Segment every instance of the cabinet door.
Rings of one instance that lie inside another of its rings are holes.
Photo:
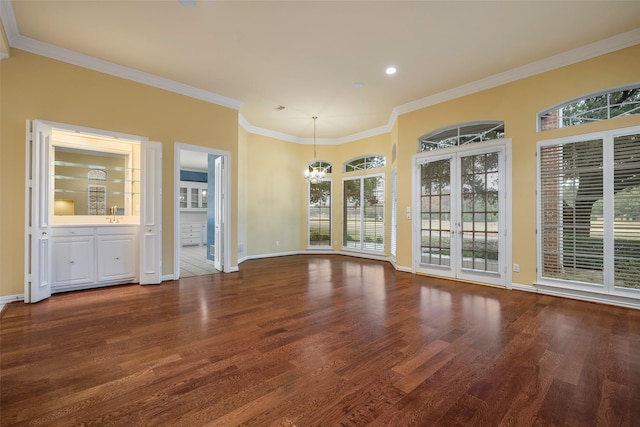
[[[205,184],[203,188],[200,189],[200,207],[204,209],[206,209],[208,204],[208,193],[207,184]]]
[[[199,198],[199,189],[196,187],[190,187],[190,208],[195,209],[199,208],[200,201]]]
[[[136,274],[136,265],[135,236],[128,235],[124,236],[103,236],[99,237],[98,248],[98,281],[105,281],[135,278]]]
[[[95,282],[94,246],[94,238],[89,236],[71,238],[62,238],[54,237],[51,239],[52,243],[52,274],[53,278],[52,283],[53,288],[66,285],[72,285],[90,283]]]
[[[188,188],[186,187],[180,187],[179,200],[179,205],[181,209],[186,209],[188,206]]]

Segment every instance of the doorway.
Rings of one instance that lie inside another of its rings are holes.
[[[175,201],[174,244],[174,279],[231,271],[227,261],[229,258],[227,229],[224,225],[229,214],[226,199],[228,180],[228,152],[209,148],[179,143],[175,143],[174,180]]]
[[[510,287],[511,274],[507,267],[511,261],[511,245],[507,235],[510,224],[510,167],[507,161],[511,141],[484,142],[475,147],[464,146],[416,155],[414,163],[414,245],[414,268],[416,272],[464,280]]]

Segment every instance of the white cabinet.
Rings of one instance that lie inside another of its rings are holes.
[[[95,267],[94,256],[95,242],[93,228],[86,228],[78,227],[76,228],[53,229],[52,234],[51,245],[52,267],[52,288],[58,288],[70,285],[93,283],[95,282]]]
[[[180,181],[180,191],[179,195],[180,201],[180,210],[206,210],[208,203],[208,188],[207,183],[196,182]]]
[[[136,229],[131,227],[119,227],[117,228],[106,228],[98,229],[98,281],[102,282],[107,281],[125,279],[134,279],[136,275],[137,256],[136,258]]]
[[[203,238],[203,225],[200,223],[191,223],[187,224],[181,224],[181,246],[198,245],[202,244]]]
[[[56,292],[88,288],[113,284],[126,283],[137,281],[138,251],[137,252],[138,227],[112,224],[101,226],[67,227],[63,226],[52,227],[51,247],[52,291]]]

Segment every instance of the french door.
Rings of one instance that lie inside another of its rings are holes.
[[[480,146],[464,146],[415,155],[414,172],[416,185],[414,211],[420,214],[414,216],[414,270],[421,273],[504,286],[510,285],[510,274],[507,267],[510,263],[510,244],[507,240],[508,213],[506,208],[509,171],[506,161],[509,141],[503,140],[494,142],[484,142]]]

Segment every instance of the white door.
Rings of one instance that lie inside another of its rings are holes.
[[[31,123],[27,121],[27,166],[26,170],[27,190],[27,205],[29,209],[27,216],[27,231],[26,254],[27,278],[28,284],[25,288],[25,302],[35,303],[51,296],[51,272],[50,223],[49,200],[51,196],[51,183],[52,177],[50,171],[52,132],[52,128],[44,123],[35,120],[31,129]]]
[[[162,182],[162,144],[159,142],[143,141],[141,145],[141,195],[140,218],[140,238],[139,253],[140,263],[139,280],[140,284],[161,284],[162,234],[161,224]]]
[[[417,234],[415,249],[415,271],[434,275],[505,286],[507,282],[507,260],[511,258],[506,249],[507,216],[506,205],[506,164],[505,145],[485,144],[477,149],[459,148],[443,153],[426,154],[417,156],[415,165],[418,194],[415,210],[421,214],[414,216],[414,223]]]
[[[225,261],[223,258],[224,251],[223,250],[225,243],[223,240],[224,212],[224,201],[226,197],[224,189],[225,187],[223,180],[225,176],[224,169],[224,156],[218,156],[215,160],[215,173],[214,186],[215,186],[214,197],[214,266],[217,270],[222,271],[225,265]]]

